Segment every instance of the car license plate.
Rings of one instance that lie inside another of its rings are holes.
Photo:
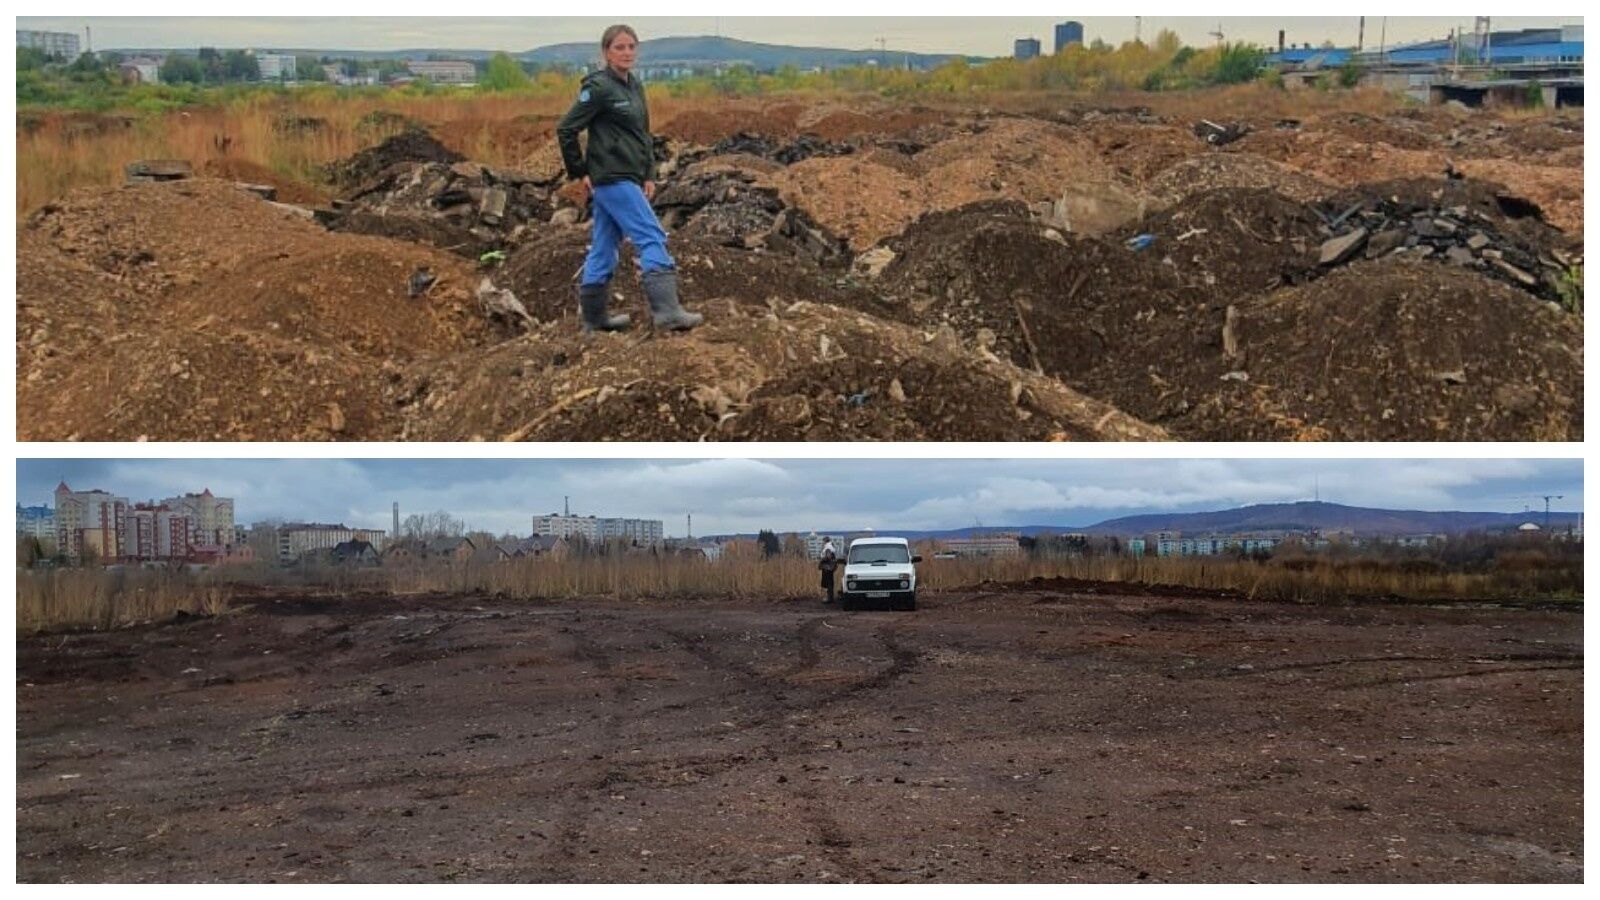
[[[866,592],[866,597],[870,599],[885,599],[889,597],[889,592],[884,591],[872,592]]]

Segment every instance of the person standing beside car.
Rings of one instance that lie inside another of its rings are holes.
[[[607,27],[600,42],[606,66],[584,77],[577,100],[557,126],[556,132],[567,176],[580,182],[592,209],[592,236],[577,292],[584,331],[617,331],[629,326],[628,315],[608,315],[609,283],[617,264],[620,242],[625,237],[633,243],[638,257],[643,287],[655,327],[682,331],[700,325],[704,316],[684,310],[679,300],[677,270],[667,248],[667,236],[651,206],[657,173],[644,86],[632,72],[638,47],[638,36],[628,24]],[[579,134],[588,131],[587,151],[580,146]]]
[[[818,565],[821,572],[821,585],[826,591],[825,604],[832,604],[835,600],[835,573],[838,563],[838,557],[830,538],[825,538],[823,544]]]

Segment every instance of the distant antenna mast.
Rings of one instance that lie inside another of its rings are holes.
[[[1553,499],[1564,499],[1564,495],[1543,495],[1544,505],[1545,503],[1544,526],[1545,531],[1548,532],[1550,528],[1550,501]]]
[[[1320,475],[1314,477],[1314,498],[1316,502],[1320,502]]]

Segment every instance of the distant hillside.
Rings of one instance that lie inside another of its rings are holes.
[[[1226,510],[1194,513],[1159,513],[1115,518],[1088,526],[1064,525],[1000,525],[940,530],[885,529],[880,533],[914,540],[965,537],[978,533],[1015,532],[1029,537],[1042,533],[1081,532],[1096,535],[1136,536],[1159,531],[1178,531],[1191,534],[1281,530],[1351,531],[1363,535],[1460,534],[1477,531],[1506,531],[1530,521],[1543,526],[1544,512],[1511,513],[1446,511],[1438,512],[1373,509],[1310,501],[1279,504],[1260,504]],[[1581,523],[1581,514],[1551,512],[1551,529],[1561,529]],[[832,529],[818,533],[848,534],[854,529]],[[754,534],[713,536],[755,538]]]
[[[918,69],[933,68],[959,56],[954,54],[922,54],[875,50],[851,50],[766,44],[712,36],[670,37],[642,40],[639,47],[638,63],[641,67],[683,65],[694,63],[746,63],[759,70],[774,70],[788,65],[804,70],[813,67],[828,69],[866,64],[871,59],[883,66],[908,66]],[[546,65],[557,63],[581,66],[599,59],[598,41],[549,45],[518,55],[521,59]]]
[[[1084,530],[1092,534],[1131,535],[1173,530],[1188,533],[1315,529],[1326,531],[1343,530],[1363,534],[1459,533],[1513,529],[1525,522],[1543,523],[1543,513],[1437,512],[1372,509],[1322,502],[1299,502],[1282,504],[1261,504],[1214,512],[1138,515],[1103,521]],[[1550,518],[1552,529],[1578,523],[1580,514],[1552,512]]]

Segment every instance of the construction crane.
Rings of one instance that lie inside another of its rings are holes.
[[[900,36],[888,35],[890,36],[880,36],[875,38],[880,50],[880,66],[887,68],[890,62],[887,50],[887,41],[891,39],[900,40]],[[909,52],[907,51],[902,53],[903,68],[910,70],[909,59]]]
[[[1541,495],[1545,505],[1544,520],[1544,529],[1548,534],[1550,527],[1550,503],[1552,499],[1564,499],[1564,495]]]

